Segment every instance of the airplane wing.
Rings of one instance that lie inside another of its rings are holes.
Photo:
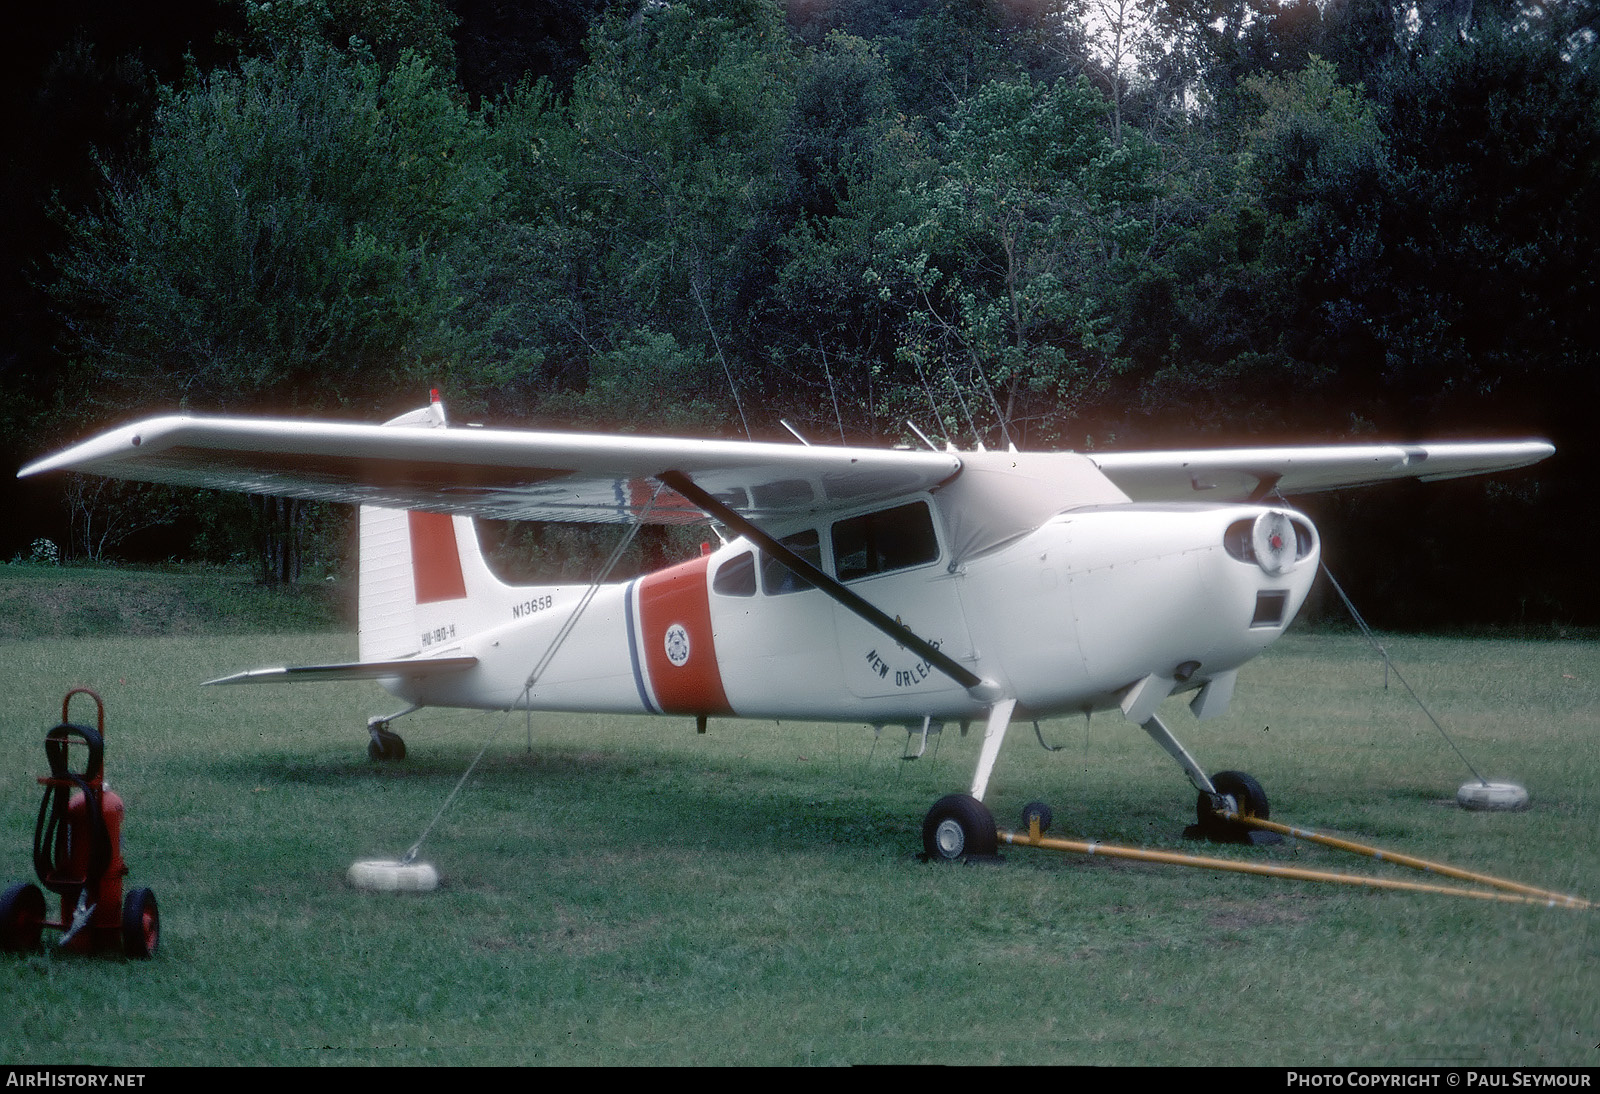
[[[134,480],[512,520],[621,523],[636,520],[666,524],[701,522],[705,514],[672,491],[658,488],[657,476],[672,469],[686,474],[711,495],[752,520],[763,523],[811,512],[889,500],[935,487],[959,473],[961,457],[937,452],[476,428],[435,428],[269,419],[171,416],[148,419],[115,429],[21,469],[19,476],[69,470]]]
[[[964,453],[493,429],[248,418],[170,416],[151,418],[115,429],[21,469],[20,477],[65,469],[135,480],[512,520],[599,522],[697,523],[706,519],[702,509],[660,483],[660,475],[678,471],[722,505],[758,525],[860,505],[878,504],[939,487],[965,523],[955,534],[961,556],[1001,541],[1069,507],[1125,501],[1240,501],[1414,478],[1429,481],[1510,469],[1537,462],[1555,451],[1546,441],[1291,446],[1120,453]]]
[[[1554,453],[1554,447],[1545,441],[1514,441],[1297,446],[1087,454],[1105,475],[1135,501],[1213,500],[1218,501],[1254,501],[1277,491],[1287,496],[1412,478],[1430,481],[1508,470],[1536,463]]]

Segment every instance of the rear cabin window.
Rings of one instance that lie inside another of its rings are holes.
[[[747,551],[724,563],[718,570],[713,580],[713,590],[719,594],[729,596],[754,596],[756,589],[756,578],[753,552]]]
[[[918,566],[936,561],[939,556],[938,542],[927,502],[917,502],[840,521],[832,526],[832,546],[837,576],[841,582]]]
[[[800,575],[793,572],[779,560],[764,553],[761,557],[762,587],[768,595],[785,594],[811,588],[813,583]],[[781,538],[779,542],[816,568],[821,568],[820,536],[816,529],[809,529]]]

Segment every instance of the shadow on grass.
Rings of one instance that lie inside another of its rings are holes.
[[[491,754],[478,764],[453,806],[452,828],[525,824],[530,833],[554,823],[585,834],[584,839],[664,850],[692,846],[707,850],[735,850],[778,841],[788,851],[821,851],[842,846],[874,845],[909,855],[920,850],[921,810],[892,788],[864,788],[833,780],[825,770],[809,778],[775,775],[757,763],[738,771],[685,759],[654,757],[647,763],[635,757],[582,749],[555,748],[542,751]],[[403,792],[387,806],[393,811],[414,809],[422,820],[443,804],[462,777],[470,758],[459,755],[428,755],[380,765],[364,759],[313,760],[266,755],[214,760],[205,767],[218,780],[246,787],[269,784],[366,794],[376,786]]]

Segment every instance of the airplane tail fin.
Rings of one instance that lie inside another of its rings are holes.
[[[442,652],[491,622],[505,585],[492,573],[484,559],[471,517],[364,506],[360,508],[358,614],[359,656],[362,662],[397,659]],[[390,420],[389,427],[443,428],[446,424],[443,406],[435,395],[429,406]]]

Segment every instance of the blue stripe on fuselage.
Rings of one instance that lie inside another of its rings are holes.
[[[624,592],[624,602],[628,650],[633,677],[642,705],[647,712],[658,714],[663,713],[653,702],[644,681],[640,660],[634,606],[634,592],[640,580],[636,578],[627,585]]]

